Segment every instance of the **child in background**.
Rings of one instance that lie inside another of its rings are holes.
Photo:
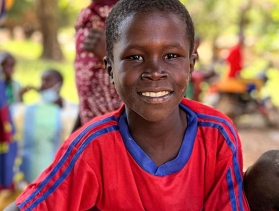
[[[5,91],[7,98],[8,104],[10,105],[14,103],[22,102],[21,89],[22,91],[22,89],[19,83],[13,79],[14,69],[16,62],[14,56],[7,52],[0,52],[0,76],[3,80],[5,83]]]
[[[27,183],[30,183],[39,176],[46,167],[51,164],[58,149],[64,140],[68,137],[73,126],[74,121],[78,111],[77,105],[69,103],[60,95],[60,91],[63,84],[63,77],[59,71],[54,69],[47,69],[42,72],[42,74],[39,88],[29,87],[29,89],[35,89],[41,95],[41,100],[33,104],[17,104],[11,107],[13,118],[17,131],[17,135],[22,146],[21,145],[22,162],[21,169],[24,174],[24,178]]]

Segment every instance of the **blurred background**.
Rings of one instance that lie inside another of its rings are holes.
[[[241,106],[236,102],[229,101],[224,103],[226,109],[231,106],[233,111],[240,110],[242,118],[238,126],[243,143],[245,162],[247,168],[262,152],[272,148],[279,148],[279,136],[278,127],[263,124],[263,118],[254,114],[260,113],[257,106],[268,101],[272,106],[264,108],[263,113],[272,111],[271,115],[276,122],[279,118],[278,108],[279,104],[279,10],[279,0],[273,0],[180,0],[185,4],[193,19],[196,29],[196,34],[200,41],[199,54],[196,69],[203,73],[214,72],[214,76],[218,75],[218,80],[224,76],[228,70],[228,64],[225,62],[231,48],[238,43],[240,31],[245,38],[243,49],[243,63],[241,73],[241,79],[253,80],[263,73],[265,77],[260,79],[260,83],[248,83],[257,87],[243,97],[241,92]],[[14,77],[22,86],[32,85],[39,86],[41,72],[48,68],[56,68],[63,74],[65,82],[62,88],[62,96],[73,103],[78,103],[78,99],[75,84],[73,63],[75,55],[75,34],[74,25],[80,10],[90,4],[90,0],[11,0],[7,0],[5,17],[1,17],[0,32],[0,50],[6,50],[13,54],[17,61]],[[201,79],[200,90],[197,100],[210,104],[213,99],[205,97],[212,91],[212,81],[216,82],[216,78],[213,80]],[[39,96],[36,91],[31,91],[24,95],[24,102],[30,104],[38,101]],[[245,113],[250,98],[255,101],[257,105],[249,104],[247,112],[250,116]],[[218,104],[223,99],[218,95]],[[216,106],[216,95],[212,96]],[[237,119],[240,115],[231,116]],[[237,107],[232,106],[235,102]]]
[[[196,30],[195,51],[198,55],[194,71],[185,96],[221,110],[231,118],[237,127],[242,143],[244,159],[244,171],[255,162],[260,155],[267,150],[279,148],[279,35],[279,0],[181,0],[192,16]],[[1,119],[7,140],[0,136],[0,210],[15,199],[28,182],[27,176],[23,174],[20,168],[23,163],[24,143],[37,153],[33,160],[39,166],[43,166],[38,157],[49,158],[54,152],[52,145],[58,147],[70,133],[77,116],[79,103],[75,81],[74,59],[76,54],[75,49],[75,24],[81,10],[91,4],[91,0],[0,0],[0,51],[7,51],[12,54],[16,62],[14,69],[13,79],[23,87],[29,86],[40,87],[42,73],[48,69],[55,69],[59,71],[64,79],[61,94],[68,102],[67,110],[61,109],[55,104],[38,104],[40,97],[38,91],[31,90],[23,95],[23,107],[16,107],[13,112],[35,112],[37,116],[33,119],[33,115],[13,116],[13,122],[9,117],[8,105],[0,103],[0,117],[7,117]],[[30,131],[34,132],[34,137],[24,136]],[[52,73],[52,80],[57,80],[57,73]],[[51,75],[49,72],[44,81],[50,80]],[[27,149],[25,155],[34,155]],[[5,94],[0,92],[0,101],[2,94],[5,99]],[[0,66],[0,74],[4,68]],[[35,111],[34,105],[38,106]]]
[[[90,1],[88,0],[81,1],[77,0],[42,0],[38,1],[30,0],[8,0],[6,16],[1,20],[0,37],[0,50],[7,50],[13,54],[17,60],[17,64],[14,78],[19,81],[22,85],[38,85],[41,71],[48,67],[54,67],[60,70],[65,78],[65,83],[62,89],[62,95],[69,100],[74,102],[78,102],[74,81],[74,75],[73,62],[75,54],[74,41],[74,25],[78,14],[81,9],[89,5]],[[276,91],[279,90],[279,56],[279,30],[279,0],[268,0],[264,1],[258,0],[229,0],[225,1],[219,0],[183,0],[182,2],[186,5],[193,18],[196,28],[196,34],[200,37],[201,41],[199,49],[200,63],[204,67],[209,67],[218,58],[224,58],[228,50],[237,43],[237,35],[242,27],[245,35],[245,50],[242,73],[244,77],[250,78],[255,76],[266,68],[271,61],[274,65],[268,72],[269,80],[264,91],[272,96],[272,101],[279,106],[279,96]],[[29,92],[24,97],[24,102],[31,103],[37,101],[37,92]],[[224,73],[226,69],[224,65],[216,65],[215,70],[220,74]]]
[[[65,82],[61,91],[62,96],[71,101],[77,103],[78,101],[74,79],[74,71],[73,62],[75,55],[75,42],[74,37],[75,33],[74,24],[81,9],[89,5],[91,1],[67,0],[44,0],[40,1],[28,0],[8,0],[11,5],[7,5],[8,9],[5,16],[1,21],[0,36],[0,50],[6,50],[13,54],[17,60],[15,69],[14,78],[23,86],[31,85],[38,86],[40,82],[40,73],[47,68],[54,68],[60,70],[64,77]],[[36,91],[30,91],[24,95],[24,103],[32,103],[37,101],[39,97]]]

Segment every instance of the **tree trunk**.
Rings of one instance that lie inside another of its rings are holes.
[[[43,52],[42,53],[41,58],[45,59],[56,60],[58,61],[63,60],[64,57],[57,37],[58,33],[58,22],[57,13],[58,15],[57,8],[57,0],[36,0],[36,5],[38,17],[40,23],[40,27],[42,35]]]
[[[240,16],[239,17],[239,25],[238,23],[239,30],[239,34],[240,34],[244,35],[244,31],[248,23],[247,17],[246,17],[253,4],[253,0],[249,0],[249,1],[244,4],[244,2],[242,5],[239,12]]]

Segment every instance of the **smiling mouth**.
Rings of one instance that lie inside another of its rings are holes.
[[[145,92],[139,93],[143,96],[150,97],[163,97],[171,93],[168,91],[160,91],[158,92]]]

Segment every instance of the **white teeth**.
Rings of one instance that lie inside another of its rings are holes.
[[[165,91],[162,91],[158,92],[143,92],[142,94],[143,96],[154,97],[161,97],[166,95],[170,93],[171,92]]]

